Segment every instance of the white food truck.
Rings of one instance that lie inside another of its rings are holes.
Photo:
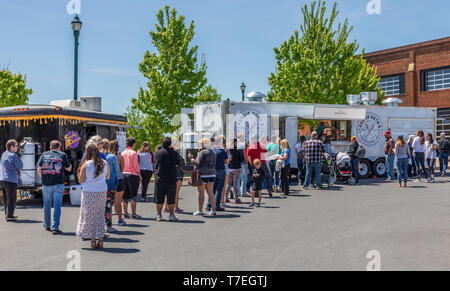
[[[222,134],[226,136],[228,140],[235,137],[240,133],[244,135],[247,141],[254,136],[260,138],[277,136],[288,139],[292,150],[299,139],[299,119],[306,119],[326,121],[330,126],[327,134],[331,140],[332,150],[336,152],[343,152],[348,150],[351,136],[356,136],[359,142],[366,150],[366,157],[360,161],[360,177],[365,178],[375,176],[381,177],[385,176],[384,134],[387,130],[391,131],[394,138],[402,134],[406,141],[410,135],[415,135],[418,129],[435,134],[437,113],[435,108],[399,107],[394,103],[388,104],[392,106],[363,105],[339,105],[259,102],[226,100],[226,101],[195,104],[193,109],[188,112],[194,115],[194,124],[186,127],[186,122],[192,122],[185,116],[182,122],[183,133],[181,147],[183,154],[186,150],[198,148],[197,142],[200,138],[215,136]],[[297,172],[297,164],[296,156],[294,153],[291,158],[291,167]]]

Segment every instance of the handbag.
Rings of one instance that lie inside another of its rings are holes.
[[[198,186],[202,185],[204,183],[202,183],[200,174],[196,169],[192,170],[191,175],[189,179],[188,184],[195,187]]]

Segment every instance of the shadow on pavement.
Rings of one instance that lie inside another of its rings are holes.
[[[237,218],[241,217],[240,215],[228,214],[221,214],[217,213],[217,215],[215,217],[211,216],[205,216],[203,217],[209,219],[224,218]]]
[[[18,224],[33,224],[42,223],[42,221],[32,220],[22,220],[18,219],[20,220],[13,221],[13,223]]]
[[[149,225],[132,224],[127,224],[122,226],[123,227],[129,227],[138,228],[142,228],[149,227]]]
[[[113,234],[118,235],[126,235],[130,236],[139,235],[144,235],[144,233],[136,231],[117,231],[117,232]]]
[[[109,253],[120,254],[124,254],[137,253],[141,251],[137,249],[133,249],[115,248],[110,248],[106,247],[102,249],[94,249],[86,248],[82,248],[82,250],[89,251],[95,251]]]
[[[227,210],[224,212],[231,213],[251,213],[250,211],[240,210]],[[246,208],[244,209],[248,209],[250,208]]]
[[[135,240],[126,238],[117,238],[109,237],[104,239],[105,242],[118,243],[136,243],[140,242],[139,240]]]

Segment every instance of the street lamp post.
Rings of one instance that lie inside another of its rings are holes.
[[[244,101],[245,92],[246,88],[246,86],[243,81],[240,87],[240,88],[242,92],[242,101]]]
[[[74,44],[74,100],[78,100],[78,49],[78,44],[79,46],[78,40],[80,32],[82,25],[82,23],[78,17],[78,15],[77,14],[71,24],[74,36],[75,41]]]

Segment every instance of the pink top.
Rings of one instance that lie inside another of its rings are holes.
[[[127,148],[127,149],[122,152],[121,155],[123,156],[124,160],[124,167],[123,174],[130,174],[134,175],[139,176],[140,170],[138,160],[138,156],[136,152],[136,151]]]

